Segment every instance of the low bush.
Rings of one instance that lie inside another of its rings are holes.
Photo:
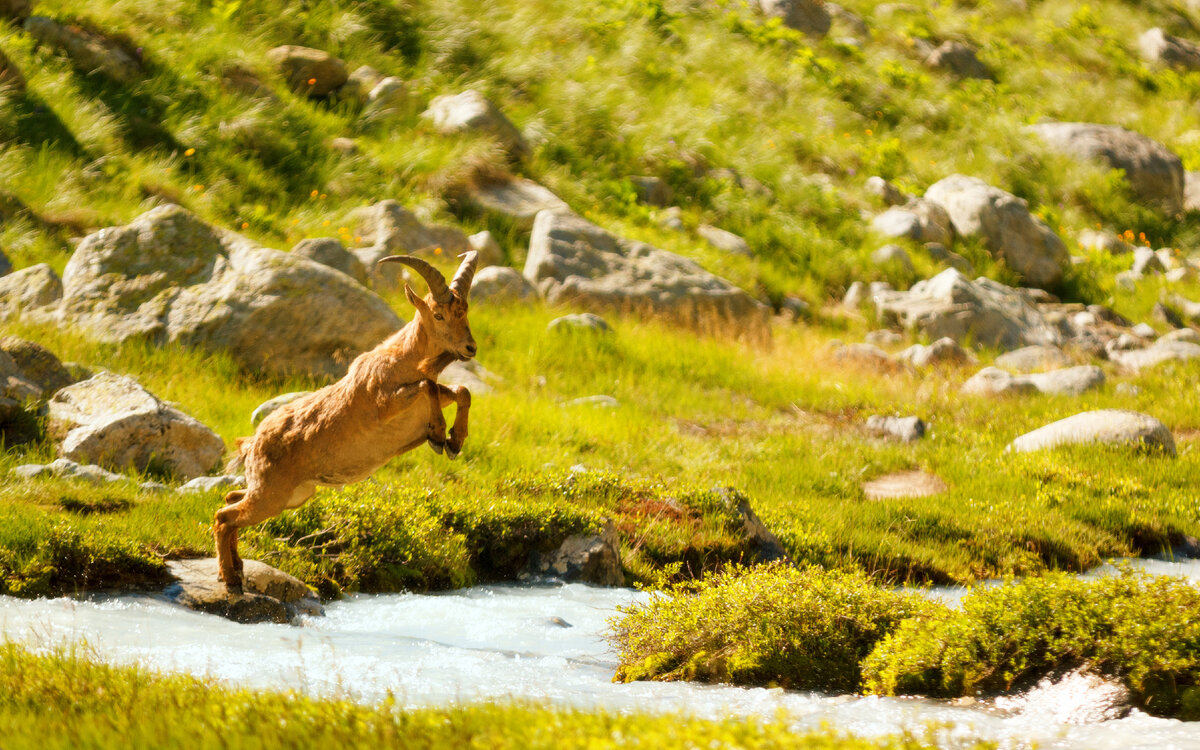
[[[925,617],[909,620],[881,641],[862,665],[865,690],[883,695],[918,694],[942,697],[997,693],[1026,686],[1045,676],[1083,665],[1126,682],[1139,706],[1156,715],[1200,718],[1200,590],[1184,581],[1125,571],[1122,575],[1095,580],[1081,580],[1065,574],[1050,574],[994,587],[974,589],[963,601],[961,610],[935,610]]]
[[[628,606],[614,622],[612,639],[621,660],[614,680],[691,680],[847,692],[859,689],[860,663],[874,645],[907,618],[923,616],[940,607],[915,594],[902,594],[879,586],[863,573],[774,564],[750,568],[733,568],[695,583],[674,585],[645,604]]]

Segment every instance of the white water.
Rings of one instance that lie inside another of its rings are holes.
[[[529,700],[547,704],[629,711],[682,712],[703,717],[755,716],[788,721],[799,731],[827,727],[859,735],[876,736],[912,731],[947,747],[962,747],[982,738],[1009,748],[1051,748],[1200,750],[1200,724],[1153,718],[1139,712],[1122,719],[1082,724],[1068,723],[1087,713],[1074,707],[1088,704],[1087,686],[1042,687],[1006,704],[1008,709],[954,706],[937,701],[846,696],[673,683],[612,684],[616,660],[602,638],[617,605],[643,600],[646,595],[632,591],[569,585],[538,587],[483,587],[439,595],[357,596],[328,605],[326,617],[305,619],[300,627],[273,624],[243,625],[184,610],[149,597],[98,597],[31,601],[0,597],[0,635],[44,649],[84,641],[96,658],[212,677],[234,685],[301,690],[313,694],[373,702],[391,693],[406,705],[442,705],[480,700]],[[1140,561],[1138,565],[1157,573],[1183,575],[1200,582],[1200,560],[1178,562]]]

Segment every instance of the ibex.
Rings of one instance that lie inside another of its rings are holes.
[[[239,439],[236,463],[244,464],[247,488],[227,493],[224,507],[215,513],[214,530],[220,577],[230,591],[242,591],[242,562],[237,552],[238,530],[303,505],[319,486],[339,486],[363,480],[393,457],[428,442],[435,451],[456,458],[467,436],[470,393],[465,387],[440,386],[436,381],[443,369],[455,360],[468,360],[476,355],[476,344],[469,329],[467,299],[478,256],[468,251],[449,286],[436,268],[413,256],[389,256],[378,262],[399,262],[408,265],[426,280],[431,293],[420,299],[406,283],[404,291],[417,313],[411,322],[370,351],[358,356],[340,381],[278,408],[263,420],[252,437]],[[458,407],[448,440],[442,409],[452,402]]]

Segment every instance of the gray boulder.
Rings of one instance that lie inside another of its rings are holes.
[[[1190,71],[1200,70],[1200,45],[1167,33],[1161,28],[1152,28],[1143,33],[1138,40],[1139,51],[1144,59],[1149,62]]]
[[[161,401],[131,378],[104,372],[90,379],[59,390],[49,402],[49,420],[67,431],[59,450],[62,456],[83,463],[94,463],[122,470],[132,468],[140,471],[155,468],[183,478],[190,478],[204,474],[216,465],[224,452],[224,445],[220,437],[198,421],[171,405]]]
[[[516,159],[524,158],[529,152],[529,147],[518,130],[497,106],[476,90],[469,90],[456,95],[444,95],[434,98],[422,117],[429,119],[437,130],[444,135],[453,135],[465,133],[484,133],[496,138],[511,156]]]
[[[906,205],[893,207],[875,217],[872,221],[872,230],[886,238],[905,238],[924,243],[938,243],[949,246],[953,239],[952,223],[949,214],[940,206],[930,201],[914,200]]]
[[[359,258],[345,248],[340,241],[334,238],[311,238],[300,241],[292,250],[293,254],[340,271],[361,284],[366,284],[368,280],[368,273],[366,267]]]
[[[1113,255],[1127,254],[1133,251],[1132,247],[1118,236],[1110,232],[1088,229],[1080,232],[1077,238],[1078,245],[1085,250],[1093,250],[1106,252]]]
[[[758,9],[768,18],[781,18],[785,26],[817,38],[825,36],[833,22],[823,3],[816,0],[757,0]]]
[[[270,414],[284,405],[309,394],[313,391],[303,391],[286,393],[272,398],[256,407],[251,414],[251,423],[255,428]]]
[[[324,613],[318,598],[303,582],[285,573],[255,560],[244,560],[243,594],[230,593],[218,579],[218,564],[215,558],[194,560],[173,560],[167,562],[168,571],[175,580],[162,593],[167,600],[193,610],[221,616],[240,623],[257,623],[262,622],[289,623],[301,615],[318,616]]]
[[[32,266],[8,274],[0,278],[0,321],[29,314],[36,316],[49,311],[60,302],[63,292],[62,282],[49,265],[44,263]]]
[[[972,364],[976,362],[975,356],[966,350],[954,339],[948,337],[944,337],[928,345],[915,344],[897,354],[897,359],[907,362],[916,367],[922,368],[949,365],[959,365]]]
[[[1134,260],[1131,270],[1136,277],[1140,278],[1152,273],[1162,274],[1167,270],[1161,259],[1153,250],[1147,247],[1139,247],[1134,249]]]
[[[322,50],[296,45],[284,45],[270,50],[267,54],[268,59],[285,79],[292,90],[297,93],[312,98],[322,98],[332,93],[344,85],[348,79],[347,67],[343,61]]]
[[[179,487],[178,492],[187,494],[210,492],[220,490],[228,490],[246,486],[245,476],[240,475],[221,475],[217,476],[202,476],[193,478]]]
[[[409,99],[409,88],[405,81],[397,77],[392,76],[384,78],[370,88],[366,96],[366,104],[361,116],[364,121],[371,123],[376,123],[393,118],[403,111]]]
[[[1159,420],[1141,413],[1121,410],[1096,410],[1082,413],[1060,420],[1018,437],[1007,446],[1006,452],[1029,452],[1061,446],[1098,443],[1112,445],[1127,445],[1138,448],[1160,450],[1171,456],[1176,455],[1175,443],[1169,429]]]
[[[959,78],[992,79],[992,72],[988,66],[979,60],[975,48],[961,42],[953,41],[946,41],[941,44],[926,57],[924,64],[933,69],[947,72]]]
[[[472,303],[507,302],[536,299],[537,291],[529,281],[517,270],[504,266],[488,266],[477,272],[472,283],[470,297]]]
[[[1040,373],[1015,375],[995,367],[984,368],[963,385],[961,392],[976,395],[1005,395],[1037,392],[1045,394],[1078,396],[1089,390],[1100,387],[1105,383],[1105,376],[1099,367],[1088,365],[1061,369]]]
[[[877,435],[907,443],[919,440],[925,436],[927,429],[926,423],[920,418],[915,416],[905,417],[897,417],[878,415],[872,415],[867,418],[866,426],[867,430]]]
[[[183,208],[169,204],[142,215],[126,226],[107,228],[84,239],[68,263],[63,278],[64,294],[58,313],[62,322],[83,328],[101,340],[119,342],[140,337],[159,344],[169,342],[229,353],[242,367],[274,373],[341,377],[354,357],[379,343],[403,324],[386,302],[342,273],[300,257],[259,246],[243,236],[210,226]]]
[[[1160,339],[1151,346],[1146,348],[1111,352],[1109,358],[1124,368],[1133,372],[1137,372],[1154,367],[1167,362],[1192,360],[1200,357],[1200,344],[1179,340],[1170,340]]]
[[[1191,212],[1200,211],[1200,172],[1192,172],[1190,171],[1185,173],[1184,204],[1184,210]]]
[[[478,253],[478,268],[485,268],[489,266],[502,265],[505,259],[503,250],[490,231],[484,230],[467,237],[470,247]]]
[[[143,71],[140,62],[134,53],[115,41],[95,32],[83,28],[75,24],[65,25],[53,19],[42,16],[29,16],[23,23],[24,30],[39,43],[61,51],[66,54],[76,68],[85,74],[98,73],[120,83],[128,83],[141,77]]]
[[[72,384],[77,380],[62,362],[51,352],[38,344],[15,337],[0,337],[0,385],[6,380],[19,382],[2,388],[3,395],[9,397],[26,397],[40,399],[47,399],[60,389]],[[13,391],[22,391],[19,396]]]
[[[625,576],[620,555],[619,538],[615,527],[611,521],[607,521],[599,535],[579,535],[568,537],[555,552],[547,554],[535,552],[531,554],[526,573],[522,577],[544,577],[549,576],[562,581],[578,581],[606,586],[625,586]]]
[[[1008,349],[1035,344],[1060,345],[1062,336],[1020,291],[986,278],[980,278],[973,282],[954,269],[947,269],[933,278],[917,283],[907,292],[881,292],[875,295],[876,310],[881,320],[897,322],[909,330],[918,332],[932,339],[947,337],[959,342],[971,341],[980,345]]]
[[[1029,212],[1026,202],[1007,192],[991,186],[979,179],[961,175],[952,175],[932,185],[924,195],[927,200],[942,207],[949,216],[954,230],[959,236],[979,238],[993,256],[1003,259],[1010,268],[1021,275],[1025,284],[1040,287],[1056,284],[1062,278],[1063,270],[1070,260],[1066,247],[1049,226]]]
[[[711,246],[723,252],[744,257],[753,257],[753,253],[745,239],[729,231],[707,224],[703,224],[697,227],[697,233]]]
[[[1011,371],[1021,373],[1063,368],[1068,367],[1072,364],[1070,358],[1065,355],[1061,349],[1056,346],[1027,346],[1000,355],[995,359],[994,366]]]
[[[568,210],[567,204],[547,188],[531,180],[524,178],[512,178],[504,180],[491,180],[472,185],[466,191],[465,199],[479,210],[505,217],[521,228],[528,229],[532,227],[536,215],[543,210]]]
[[[724,280],[706,271],[693,261],[640,242],[617,237],[570,212],[541,211],[534,224],[523,275],[535,285],[551,305],[570,304],[579,307],[648,313],[703,331],[732,334],[755,340],[769,340],[770,308]]]
[[[1123,170],[1133,192],[1143,201],[1156,204],[1169,213],[1178,213],[1183,209],[1184,173],[1181,159],[1161,144],[1141,134],[1116,126],[1087,123],[1044,123],[1029,127],[1053,148],[1076,159],[1100,160],[1113,168]]]

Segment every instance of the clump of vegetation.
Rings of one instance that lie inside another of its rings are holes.
[[[880,640],[907,618],[922,617],[941,607],[915,594],[895,592],[879,586],[862,573],[776,564],[728,570],[695,583],[674,585],[645,604],[626,607],[621,618],[614,621],[612,639],[621,659],[615,680],[691,680],[847,692],[856,691],[860,683],[860,662]]]
[[[942,697],[997,693],[1028,685],[1045,676],[1084,665],[1106,675],[1122,679],[1142,709],[1156,715],[1200,720],[1200,589],[1178,579],[1150,576],[1124,571],[1122,575],[1088,581],[1061,574],[1049,574],[999,586],[974,589],[963,601],[961,610],[931,610],[922,617],[908,620],[880,642],[863,664],[864,688],[876,694],[920,694]]]
[[[40,539],[26,538],[23,545],[0,549],[0,594],[31,597],[64,594],[100,589],[136,587],[163,583],[167,579],[165,565],[159,556],[133,542],[114,538],[94,538],[68,522],[59,522],[51,525]]]
[[[416,747],[433,749],[473,747],[502,748],[694,747],[781,748],[805,747],[814,750],[914,750],[925,745],[915,738],[867,740],[839,736],[829,732],[799,736],[787,724],[740,720],[713,722],[674,716],[588,712],[514,705],[478,705],[401,711],[392,699],[370,706],[339,700],[318,700],[292,693],[258,692],[232,689],[186,676],[163,676],[135,667],[103,665],[73,653],[34,654],[12,643],[0,644],[0,731],[6,750],[42,750],[79,747],[268,749],[316,746],[345,748]]]

